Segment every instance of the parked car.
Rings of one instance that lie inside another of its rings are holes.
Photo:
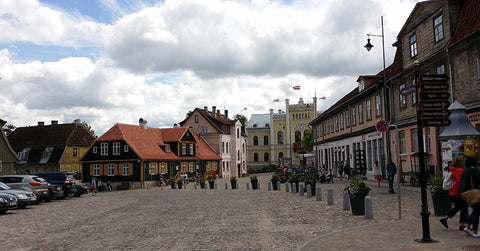
[[[83,183],[76,182],[76,186],[77,190],[75,194],[75,197],[79,197],[83,194],[88,194],[88,190],[89,190],[88,186]]]
[[[48,183],[48,189],[49,191],[50,199],[60,199],[64,197],[64,193],[62,189],[62,185],[53,185],[55,184]]]
[[[74,177],[66,172],[48,172],[44,173],[40,173],[34,174],[43,178],[49,183],[50,183],[54,185],[61,185],[62,187],[63,194],[63,198],[67,197],[72,197],[75,195],[76,191],[76,186],[74,181]]]
[[[31,192],[24,190],[13,189],[11,188],[7,185],[2,182],[0,182],[0,193],[5,193],[10,194],[16,196],[17,200],[18,208],[25,209],[28,205],[32,205],[37,203],[37,198],[35,194]]]
[[[0,181],[6,184],[13,189],[17,189],[24,190],[32,192],[37,196],[38,202],[43,200],[47,201],[51,200],[48,190],[48,184],[46,180],[40,177],[33,175],[4,175],[0,177]]]
[[[16,209],[18,205],[18,201],[16,197],[16,196],[4,193],[0,193],[0,214],[4,214],[7,210]]]

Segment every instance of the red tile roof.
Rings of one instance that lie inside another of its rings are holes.
[[[96,139],[91,135],[78,123],[68,123],[66,124],[60,124],[37,126],[20,127],[15,129],[8,137],[10,143],[14,148],[23,147],[33,147],[56,146],[89,146]]]
[[[480,0],[464,0],[459,13],[459,17],[457,23],[456,28],[448,44],[450,46],[476,32],[480,32]]]

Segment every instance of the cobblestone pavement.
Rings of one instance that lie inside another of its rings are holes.
[[[142,189],[99,193],[95,196],[85,195],[81,197],[39,204],[23,210],[12,210],[0,216],[0,250],[124,250],[128,249],[139,250],[290,250],[295,249],[320,236],[347,229],[357,229],[361,226],[375,225],[398,221],[398,194],[387,194],[387,184],[383,183],[381,188],[377,188],[372,184],[371,194],[374,211],[374,219],[367,220],[362,216],[353,216],[350,211],[343,210],[342,199],[342,191],[347,182],[336,180],[334,184],[320,184],[322,197],[322,201],[316,201],[315,197],[309,198],[285,191],[285,184],[281,184],[281,191],[269,191],[267,185],[272,174],[259,174],[259,180],[261,185],[260,190],[247,190],[246,185],[250,178],[239,178],[239,190],[231,190],[229,180],[217,179],[217,189],[194,189],[193,184],[189,184],[186,189],[176,190],[170,188],[150,187],[147,191]],[[421,219],[419,214],[421,202],[419,189],[405,186],[402,190],[402,220]],[[327,189],[333,189],[334,205],[327,205]],[[224,187],[228,181],[228,190]]]

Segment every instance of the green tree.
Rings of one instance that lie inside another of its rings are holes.
[[[76,119],[72,122],[75,123],[76,123],[80,125],[81,126],[94,137],[96,138],[98,136],[96,136],[94,131],[90,125],[86,122],[84,121],[80,121],[80,119]]]
[[[236,114],[234,117],[234,119],[239,120],[243,127],[244,126],[245,128],[245,124],[247,120],[247,119],[244,115],[240,114]]]
[[[12,124],[7,124],[5,129],[4,130],[7,137],[9,135],[14,132],[12,131],[15,131],[16,127]]]
[[[188,111],[186,114],[186,118],[187,118],[194,112],[192,111]]]
[[[304,132],[304,137],[302,139],[302,143],[304,147],[305,150],[311,152],[313,148],[313,144],[312,131],[310,130],[308,130]]]

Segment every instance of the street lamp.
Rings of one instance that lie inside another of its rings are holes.
[[[386,77],[385,64],[385,54],[384,37],[384,33],[383,16],[381,16],[381,28],[382,32],[381,35],[370,34],[366,34],[367,36],[367,44],[363,47],[365,47],[367,51],[369,51],[374,47],[372,43],[371,45],[370,38],[370,36],[375,37],[381,37],[382,39],[382,45],[383,67],[383,76],[382,80],[383,98],[383,104],[382,108],[383,116],[384,120],[389,122],[389,125],[391,122],[389,117],[391,113],[392,112],[389,112],[389,116],[387,116],[387,101],[391,98],[387,99],[387,95],[390,95],[390,92],[387,93]],[[390,160],[391,159],[390,154],[390,137],[388,132],[385,132],[384,143],[385,154],[387,165]],[[393,188],[391,185],[389,188],[389,192],[393,192]]]

